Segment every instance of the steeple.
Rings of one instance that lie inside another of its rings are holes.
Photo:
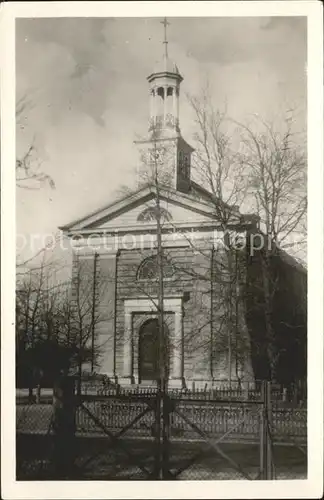
[[[164,34],[163,45],[164,47],[162,60],[156,66],[153,72],[147,77],[150,87],[150,111],[149,132],[154,132],[156,136],[163,137],[180,136],[179,117],[179,104],[180,84],[183,79],[176,64],[169,59],[168,50],[167,27],[170,24],[165,17],[161,23],[164,27]]]
[[[135,142],[140,148],[141,165],[138,170],[138,185],[142,184],[142,175],[146,179],[147,166],[152,165],[157,169],[158,177],[160,182],[184,193],[188,193],[191,185],[191,156],[193,149],[181,136],[179,121],[179,108],[180,86],[183,79],[176,64],[170,60],[168,52],[168,45],[167,30],[168,22],[166,18],[160,23],[164,26],[163,53],[162,58],[154,70],[148,77],[150,97],[150,114],[148,138]]]
[[[165,48],[164,52],[164,56],[166,60],[168,57],[168,49],[167,32],[167,27],[170,23],[167,21],[166,16],[162,22],[161,20],[161,24],[163,24],[164,28],[164,39],[163,43]]]

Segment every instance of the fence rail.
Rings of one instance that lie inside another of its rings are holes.
[[[195,387],[194,382],[191,388],[181,389],[168,389],[168,393],[171,397],[189,400],[221,400],[240,401],[244,400],[255,401],[262,401],[262,390],[261,392],[262,381],[244,382],[218,380],[214,380],[209,387],[205,383],[205,387]],[[99,380],[86,380],[81,382],[81,395],[113,396],[116,395],[133,395],[137,397],[143,397],[152,395],[157,393],[157,388],[137,386],[129,387],[125,388],[112,381],[107,376]],[[271,384],[271,400],[286,406],[299,407],[306,407],[307,399],[306,384],[297,383],[287,387],[277,384]],[[32,400],[35,402],[52,403],[53,390],[47,388],[41,389],[34,389]],[[16,399],[17,403],[25,403],[28,398],[28,389],[16,389]]]
[[[264,383],[260,392],[251,397],[246,386],[245,391],[230,393],[222,388],[223,392],[201,390],[189,391],[174,390],[162,393],[152,388],[112,388],[99,392],[83,390],[78,395],[70,383],[66,398],[56,390],[53,404],[44,403],[30,404],[18,397],[16,409],[17,451],[17,469],[18,479],[39,478],[42,470],[50,470],[53,464],[55,474],[62,478],[62,459],[66,458],[81,467],[76,478],[84,478],[84,469],[88,470],[91,478],[133,478],[140,479],[159,478],[159,473],[155,469],[155,464],[159,464],[163,478],[194,479],[238,479],[245,477],[252,479],[268,479],[273,477],[273,447],[277,445],[296,450],[302,449],[305,459],[307,442],[307,409],[285,405],[274,397],[269,383]],[[286,459],[282,459],[280,474],[287,469]],[[306,466],[304,462],[300,468],[303,475]],[[225,452],[219,450],[219,445],[227,447]],[[232,456],[227,449],[233,445]],[[75,454],[76,462],[71,455],[71,449]],[[86,468],[91,461],[93,468]],[[99,454],[105,458],[98,459]],[[100,470],[106,471],[102,476]]]
[[[201,428],[210,435],[218,435],[226,432],[231,428],[237,426],[232,433],[231,440],[236,437],[257,438],[260,428],[260,419],[250,402],[230,402],[225,404],[216,400],[203,400],[181,399],[177,397],[178,408]],[[149,400],[152,395],[151,393],[141,394],[141,400],[137,400],[135,394],[116,397],[115,395],[103,396],[88,395],[83,398],[84,404],[107,427],[114,430],[121,429],[131,421],[146,408],[145,400]],[[298,408],[282,408],[272,405],[272,423],[274,439],[282,440],[286,437],[295,437],[302,441],[307,439],[307,410]],[[46,433],[53,412],[51,405],[43,404],[35,405],[25,405],[19,404],[16,409],[17,423],[17,432],[32,433]],[[91,419],[78,406],[76,410],[76,429],[78,433],[86,435],[102,434]],[[176,415],[173,415],[170,422],[170,431],[173,438],[185,438],[189,439],[192,432],[185,422]],[[138,422],[134,424],[130,434],[150,437],[155,416],[151,413],[146,415]],[[242,421],[242,425],[237,425]]]

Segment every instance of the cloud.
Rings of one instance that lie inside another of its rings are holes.
[[[84,18],[60,18],[56,19],[17,19],[16,40],[16,76],[18,97],[25,95],[33,102],[24,119],[24,129],[17,132],[17,150],[23,148],[33,136],[37,141],[39,158],[45,171],[53,176],[57,187],[54,193],[45,188],[35,193],[18,190],[17,196],[17,222],[19,231],[48,231],[111,201],[119,185],[134,182],[137,160],[132,143],[137,133],[143,135],[147,128],[149,104],[146,78],[162,54],[162,28],[156,18],[124,18],[120,19]],[[184,78],[180,106],[182,130],[185,138],[191,143],[194,126],[192,113],[185,98],[185,93],[198,94],[208,77],[210,82],[215,105],[222,108],[227,100],[232,118],[243,119],[248,113],[257,112],[264,117],[277,113],[294,102],[306,109],[306,76],[304,71],[306,58],[306,23],[304,19],[234,18],[171,18],[169,30],[169,54],[177,63]]]

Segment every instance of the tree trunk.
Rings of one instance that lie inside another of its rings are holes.
[[[236,333],[233,318],[233,275],[233,262],[231,244],[230,238],[227,230],[225,228],[224,233],[224,238],[225,250],[227,263],[227,269],[225,273],[226,276],[225,281],[225,306],[226,310],[225,312],[227,320],[228,352],[228,377],[229,383],[231,383],[232,377],[232,365],[233,357],[232,346],[233,338],[235,338]]]
[[[266,349],[269,365],[269,372],[268,377],[272,380],[274,380],[276,375],[276,366],[277,362],[275,350],[275,335],[272,322],[272,300],[273,290],[271,290],[271,268],[270,257],[267,249],[266,248],[264,255],[261,255],[262,283],[263,281],[264,306],[264,310],[266,342]]]
[[[54,428],[54,451],[53,462],[55,479],[68,479],[73,478],[75,443],[75,432],[76,428],[75,419],[74,388],[74,379],[71,377],[61,377],[54,385],[53,398]]]

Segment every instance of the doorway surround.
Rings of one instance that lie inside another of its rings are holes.
[[[140,297],[128,299],[124,298],[124,328],[123,351],[123,373],[120,381],[122,385],[133,384],[139,384],[138,373],[134,373],[134,349],[133,349],[135,333],[133,323],[133,316],[138,313],[149,314],[153,317],[157,317],[157,297]],[[173,313],[174,319],[173,338],[171,339],[172,347],[170,354],[170,375],[168,383],[170,387],[183,387],[183,295],[178,295],[166,296],[163,301],[163,308],[165,313]]]

